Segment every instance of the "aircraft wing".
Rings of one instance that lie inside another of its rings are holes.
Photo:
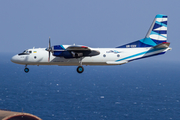
[[[168,48],[170,44],[169,42],[164,42],[162,43],[161,43],[153,47],[154,48]]]
[[[70,46],[66,48],[66,50],[71,51],[85,51],[83,50],[87,51],[91,51],[91,49],[89,47],[85,46]]]

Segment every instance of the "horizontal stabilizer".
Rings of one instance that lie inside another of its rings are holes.
[[[161,43],[153,47],[154,48],[168,48],[170,44],[169,42],[164,42],[162,43]]]
[[[106,63],[110,65],[119,65],[124,64],[129,62],[125,60],[123,61],[117,61],[119,62],[111,61],[107,61]]]

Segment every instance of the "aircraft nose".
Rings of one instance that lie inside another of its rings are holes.
[[[13,63],[17,63],[18,61],[18,55],[14,55],[11,59],[11,60]]]

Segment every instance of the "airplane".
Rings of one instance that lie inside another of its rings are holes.
[[[51,46],[51,41],[49,37],[49,44],[47,48],[36,48],[28,49],[23,52],[12,57],[11,61],[14,63],[19,64],[26,65],[24,70],[27,74],[29,72],[29,68],[26,67],[29,65],[48,65],[69,66],[78,66],[77,68],[77,72],[79,73],[83,73],[84,69],[83,65],[120,65],[125,64],[132,61],[148,57],[150,57],[163,54],[172,49],[168,46],[171,44],[167,41],[167,22],[168,18],[167,15],[158,14],[155,18],[146,35],[145,38],[136,41],[123,45],[113,48],[92,48],[87,46],[81,45],[57,45]]]

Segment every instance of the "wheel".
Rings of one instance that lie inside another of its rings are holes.
[[[79,73],[82,73],[84,70],[85,69],[81,66],[80,65],[77,69],[78,74]]]
[[[24,70],[27,74],[29,72],[29,68],[25,68]]]

